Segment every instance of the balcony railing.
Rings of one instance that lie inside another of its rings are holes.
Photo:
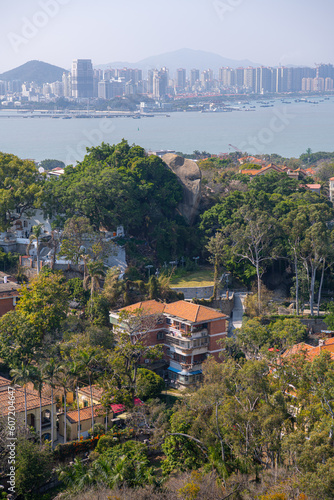
[[[193,363],[181,362],[180,363],[181,367],[186,370],[190,370],[196,367],[196,368],[200,368],[198,367],[205,361],[194,361]]]
[[[199,340],[191,340],[181,339],[172,335],[166,334],[166,343],[170,345],[178,346],[184,350],[192,350],[198,348],[206,347],[208,345],[209,341],[208,337],[203,337]]]
[[[42,429],[47,429],[45,428],[51,427],[51,421],[47,419],[46,419],[42,421]]]

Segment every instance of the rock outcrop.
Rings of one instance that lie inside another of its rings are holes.
[[[186,219],[189,224],[192,224],[196,216],[201,198],[201,172],[197,164],[193,161],[174,154],[166,154],[162,158],[170,170],[172,170],[177,176],[183,189],[183,201],[179,205],[179,210],[182,216]]]

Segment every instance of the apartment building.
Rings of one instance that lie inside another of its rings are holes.
[[[124,308],[117,312],[110,312],[110,322],[116,326],[122,328],[119,316],[121,312],[135,313],[139,311],[145,316],[156,317],[145,338],[146,345],[163,345],[163,357],[167,365],[168,378],[177,385],[186,386],[201,380],[202,376],[202,364],[208,356],[213,356],[218,362],[220,359],[219,355],[223,349],[219,341],[227,336],[229,317],[211,308],[182,300],[170,304],[166,304],[153,300],[141,302]]]

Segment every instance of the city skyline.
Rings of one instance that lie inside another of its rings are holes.
[[[333,63],[332,49],[334,37],[331,27],[331,20],[334,13],[334,4],[328,0],[321,0],[316,3],[310,0],[296,0],[292,5],[288,0],[274,1],[270,5],[264,0],[253,0],[249,2],[242,0],[184,0],[180,2],[170,0],[167,8],[158,7],[152,0],[144,0],[139,4],[133,0],[114,6],[105,0],[96,0],[93,10],[88,0],[34,0],[27,2],[19,0],[13,4],[7,5],[5,14],[1,20],[1,45],[3,49],[0,65],[0,73],[32,59],[42,60],[69,69],[72,60],[76,58],[94,59],[96,66],[119,60],[133,63],[151,55],[177,50],[183,47],[212,52],[231,59],[249,59],[265,66],[294,65],[312,66],[316,63],[326,62]]]

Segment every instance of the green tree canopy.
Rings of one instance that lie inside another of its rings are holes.
[[[39,205],[43,194],[44,178],[38,171],[34,162],[27,160],[22,160],[15,156],[10,154],[0,153],[0,229],[5,230],[10,226],[11,222],[21,214],[33,209]]]

